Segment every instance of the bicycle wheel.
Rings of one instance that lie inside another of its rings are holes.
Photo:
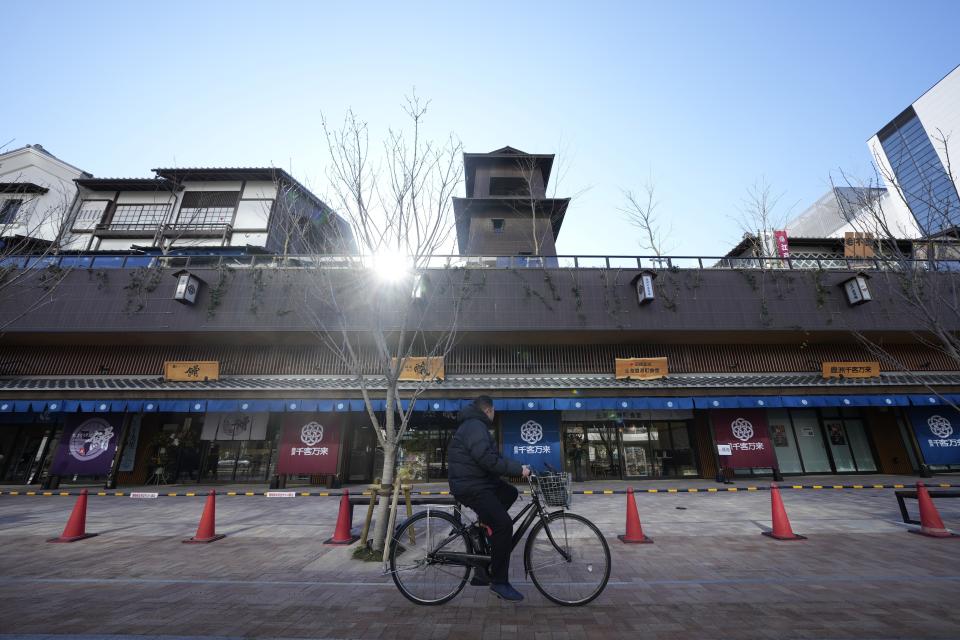
[[[547,598],[556,604],[574,606],[587,604],[598,596],[606,586],[610,573],[610,552],[604,537],[592,522],[579,515],[559,511],[552,514],[535,525],[527,540],[524,553],[525,565],[536,588]],[[569,561],[559,552],[557,546],[569,555]],[[555,544],[548,538],[547,526]]]
[[[428,510],[419,513],[407,520],[397,531],[390,547],[390,567],[394,582],[403,595],[416,604],[427,605],[437,605],[445,603],[454,597],[463,589],[469,576],[470,567],[435,563],[427,559],[428,553],[441,549],[445,551],[469,553],[471,549],[467,536],[460,531],[456,519],[444,511]]]

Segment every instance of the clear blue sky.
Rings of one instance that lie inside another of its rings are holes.
[[[960,1],[795,2],[343,2],[37,2],[3,4],[7,88],[0,103],[0,137],[15,144],[41,143],[58,156],[99,176],[145,176],[157,166],[283,166],[322,193],[324,155],[319,113],[338,119],[351,106],[378,131],[402,122],[399,104],[411,87],[432,100],[430,126],[436,134],[457,133],[467,151],[482,152],[509,145],[531,152],[557,152],[562,139],[568,171],[559,196],[591,188],[572,204],[557,245],[561,253],[638,254],[635,236],[617,212],[621,187],[638,187],[652,170],[659,194],[661,215],[673,222],[673,253],[719,255],[739,240],[740,230],[732,220],[748,186],[764,176],[798,213],[826,191],[829,172],[842,168],[864,175],[870,170],[866,139],[960,62]]]

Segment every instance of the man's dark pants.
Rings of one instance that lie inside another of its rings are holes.
[[[492,557],[490,568],[490,576],[493,583],[507,583],[512,542],[513,524],[508,511],[518,497],[518,491],[514,486],[502,481],[496,488],[469,494],[459,494],[455,496],[460,502],[476,512],[480,521],[494,531],[491,539]]]

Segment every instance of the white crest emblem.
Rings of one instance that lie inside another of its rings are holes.
[[[928,426],[932,434],[942,439],[950,437],[953,433],[953,428],[949,419],[939,415],[934,415],[927,419]]]
[[[752,423],[743,418],[736,418],[731,424],[731,428],[733,436],[742,441],[746,441],[750,439],[754,436],[754,431]]]
[[[323,426],[315,421],[311,421],[302,427],[300,437],[301,441],[308,447],[312,447],[318,443],[323,439],[324,431]]]
[[[73,431],[69,443],[69,452],[72,457],[80,461],[89,461],[98,457],[109,449],[110,442],[114,435],[114,428],[105,420],[98,418],[93,418],[83,423]]]
[[[542,426],[538,423],[532,420],[530,420],[521,425],[520,432],[521,439],[528,444],[533,445],[540,441],[543,437],[543,433]]]

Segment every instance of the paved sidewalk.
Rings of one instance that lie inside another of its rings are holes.
[[[624,495],[577,497],[573,510],[594,520],[606,535],[613,555],[612,581],[602,596],[588,607],[566,609],[549,604],[523,576],[520,550],[513,555],[512,578],[529,599],[518,606],[499,602],[486,589],[469,587],[447,606],[423,608],[404,600],[376,565],[351,561],[349,548],[323,546],[336,519],[337,500],[268,498],[218,500],[217,529],[228,537],[211,545],[183,545],[180,540],[194,534],[202,506],[202,499],[139,500],[115,498],[91,498],[86,527],[98,537],[63,546],[43,542],[61,531],[76,498],[0,496],[0,634],[31,634],[35,637],[181,636],[211,638],[592,638],[615,639],[768,638],[960,638],[960,539],[932,539],[909,534],[901,522],[892,489],[865,489],[861,491],[784,491],[784,499],[794,530],[810,537],[804,542],[778,542],[758,534],[770,526],[769,492],[636,494],[644,531],[656,541],[651,545],[621,545],[614,536],[624,531]],[[936,503],[948,527],[960,528],[960,499]]]

